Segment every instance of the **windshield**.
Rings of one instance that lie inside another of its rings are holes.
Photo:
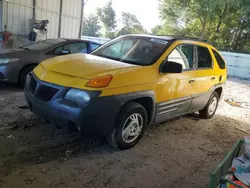
[[[152,38],[146,37],[127,37],[123,38],[119,38],[112,41],[104,45],[90,54],[94,55],[111,59],[127,63],[145,66],[146,65],[150,65],[154,63],[162,54],[165,50],[168,43],[168,41],[163,39]]]
[[[29,50],[45,50],[50,48],[61,43],[67,41],[63,39],[49,39],[47,40],[42,41],[35,43],[31,44],[21,47],[22,48]]]

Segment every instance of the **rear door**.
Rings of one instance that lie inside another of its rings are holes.
[[[213,86],[217,83],[218,83],[218,75],[215,70],[214,67],[214,63],[211,54],[211,49],[206,47],[207,46],[196,46],[197,56],[196,55],[197,60],[196,79],[194,86],[193,95],[193,100],[191,105],[189,111],[193,111],[198,110],[204,108],[208,101],[210,97]]]

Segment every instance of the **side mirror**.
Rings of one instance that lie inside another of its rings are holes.
[[[62,50],[61,53],[60,51],[58,55],[67,55],[72,53],[68,50]]]
[[[182,65],[178,63],[171,61],[165,61],[160,67],[160,73],[182,73],[183,69]]]

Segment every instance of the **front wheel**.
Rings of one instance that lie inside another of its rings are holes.
[[[146,127],[148,119],[147,113],[144,107],[141,105],[137,103],[133,102],[130,102],[124,106],[119,114],[117,119],[116,126],[113,130],[112,132],[107,138],[111,146],[121,149],[128,149],[136,145],[139,141],[143,135],[145,127]]]
[[[200,117],[205,119],[209,119],[213,117],[217,109],[219,100],[219,96],[217,92],[214,92],[211,96],[207,104],[204,109],[203,108],[200,112],[199,110],[199,115]]]
[[[26,80],[27,75],[35,68],[35,65],[30,65],[32,66],[29,66],[25,68],[20,72],[19,79],[19,84],[21,88],[24,88]]]

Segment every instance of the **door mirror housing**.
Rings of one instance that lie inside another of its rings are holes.
[[[160,67],[160,73],[181,73],[183,72],[183,68],[181,64],[171,61],[165,61]]]
[[[72,53],[68,50],[62,50],[61,53],[60,51],[58,55],[67,55]]]

